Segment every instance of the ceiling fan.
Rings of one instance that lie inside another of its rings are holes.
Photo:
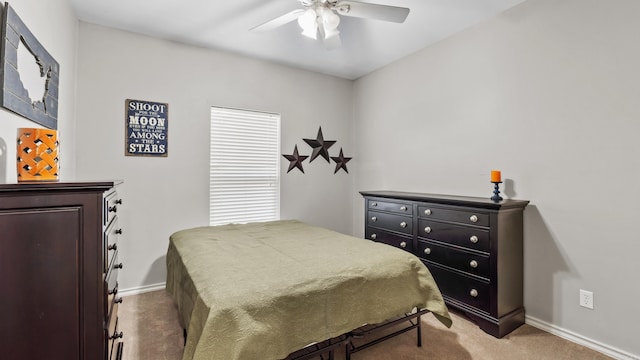
[[[329,0],[298,0],[304,8],[294,10],[270,20],[249,30],[259,32],[268,31],[296,20],[302,29],[302,35],[315,39],[320,35],[328,49],[338,48],[341,44],[338,28],[340,21],[339,15],[387,21],[398,23],[404,22],[410,12],[408,8],[353,1]]]

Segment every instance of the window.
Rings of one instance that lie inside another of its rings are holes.
[[[275,114],[215,107],[211,108],[210,164],[210,208],[209,221],[210,225],[278,220],[280,215],[279,199],[280,195],[279,182],[280,115]]]

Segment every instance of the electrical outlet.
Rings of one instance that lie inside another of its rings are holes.
[[[591,309],[595,308],[593,307],[594,303],[593,292],[580,289],[580,305],[587,308]]]

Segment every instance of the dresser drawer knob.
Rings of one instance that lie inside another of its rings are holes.
[[[377,202],[371,202],[371,207],[377,207],[378,206]]]
[[[432,229],[428,226],[424,228],[425,233],[431,233]]]
[[[432,211],[429,209],[425,209],[424,212],[425,216],[426,214],[427,216],[432,214]]]
[[[400,223],[400,225],[402,228],[406,228],[407,227],[407,223],[403,221],[403,222]]]
[[[117,204],[121,205],[123,203],[122,200],[123,199],[117,199],[116,201],[115,199],[115,204]]]
[[[403,241],[400,243],[400,247],[402,248],[406,248],[407,244],[405,241]]]
[[[113,232],[116,234],[121,234],[123,233],[122,229],[117,229]]]
[[[117,211],[117,206],[115,205],[113,206],[112,206],[108,208],[108,212],[112,212],[116,213]]]
[[[474,297],[474,298],[478,296],[478,291],[476,289],[472,289],[469,294],[473,297]]]
[[[407,207],[405,206],[401,206],[400,209],[401,211],[405,211],[406,212],[407,211]]]
[[[114,295],[118,292],[118,288],[117,286],[112,289],[108,291],[108,295]]]
[[[478,264],[476,260],[472,260],[469,264],[471,268],[477,268]]]
[[[114,303],[121,303],[123,302],[123,298],[121,297],[116,299],[115,298]]]
[[[113,245],[109,245],[107,249],[108,251],[117,250],[117,244],[111,244]]]
[[[114,265],[113,268],[116,269],[122,269],[123,267],[123,263],[119,263],[119,264]]]
[[[377,236],[375,233],[373,234],[371,234],[370,237],[372,240],[376,240]]]
[[[123,338],[123,332],[119,332],[121,333],[115,333],[109,337],[112,340],[120,338]]]
[[[431,249],[429,248],[425,248],[424,251],[425,254],[428,255],[431,253]]]
[[[478,238],[476,235],[474,235],[470,237],[470,241],[475,244],[476,243],[477,243],[479,239]]]
[[[375,216],[374,215],[371,219],[372,222],[376,222],[377,221],[377,217]]]
[[[478,221],[478,217],[476,215],[472,215],[470,218],[470,221],[474,223],[476,223]]]

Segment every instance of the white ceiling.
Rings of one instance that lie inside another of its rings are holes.
[[[343,45],[338,49],[326,50],[322,42],[303,37],[296,21],[265,33],[250,32],[248,29],[302,6],[297,0],[111,0],[70,0],[79,19],[87,22],[184,43],[236,53],[349,79],[355,79],[453,34],[483,21],[525,0],[359,0],[365,2],[411,8],[411,12],[402,24],[342,16],[339,29]]]

